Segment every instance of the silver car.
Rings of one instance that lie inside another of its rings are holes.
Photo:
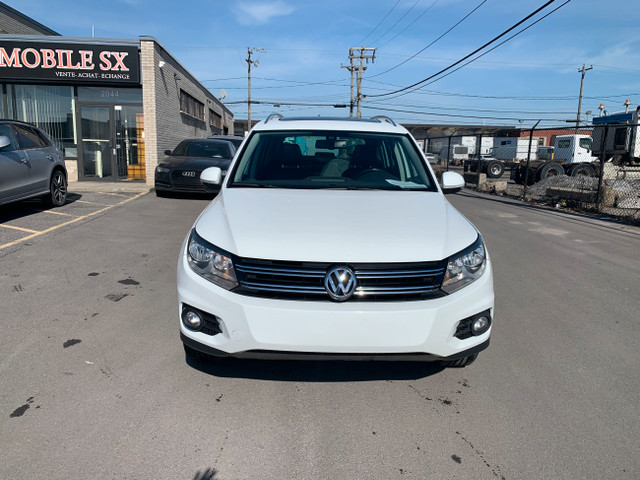
[[[67,175],[62,154],[54,144],[49,136],[38,128],[31,124],[14,120],[0,120],[0,205],[20,200],[36,197],[41,197],[47,206],[56,207],[65,205],[67,194]]]

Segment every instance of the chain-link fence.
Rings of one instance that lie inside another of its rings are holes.
[[[480,135],[431,138],[426,141],[425,152],[433,154],[436,169],[448,170],[463,167],[468,184],[475,183],[478,189],[548,204],[557,207],[640,220],[640,127],[637,111],[594,119],[593,126],[577,128],[564,126],[552,128],[520,129],[506,129],[491,136]]]

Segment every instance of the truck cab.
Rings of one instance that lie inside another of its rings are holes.
[[[592,155],[592,138],[588,135],[560,135],[555,138],[553,154],[553,161],[561,163],[582,163],[594,161],[598,159]]]

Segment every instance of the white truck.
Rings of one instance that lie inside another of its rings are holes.
[[[456,144],[458,145],[451,145],[449,153],[447,146],[444,146],[441,151],[439,156],[441,159],[445,159],[449,158],[449,162],[454,165],[459,165],[466,160],[469,159],[470,152],[470,148],[467,146]]]
[[[539,143],[539,138],[535,137],[530,141],[528,137],[496,137],[492,139],[493,145],[489,154],[482,154],[473,158],[465,162],[465,171],[469,170],[473,172],[485,173],[488,178],[500,178],[507,167],[514,168],[521,162],[527,160],[530,144],[531,146],[531,158],[536,160],[536,149]]]
[[[555,137],[553,148],[547,147],[538,147],[536,159],[529,162],[528,184],[553,176],[563,175],[576,176],[580,175],[594,177],[599,170],[598,158],[594,156],[591,136],[582,134],[574,135],[560,135]],[[521,184],[525,183],[527,165],[525,160],[511,170],[511,179]]]
[[[529,145],[531,145],[531,151],[530,160],[536,160],[536,153],[541,137],[535,137],[531,140],[527,137],[494,137],[493,142],[493,147],[491,154],[494,158],[508,162],[519,162],[526,161],[529,156]]]

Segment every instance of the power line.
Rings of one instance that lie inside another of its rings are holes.
[[[380,73],[373,75],[369,78],[377,77],[387,73],[395,69],[411,60],[426,50],[449,33],[459,25],[484,4],[488,0],[484,0],[474,8],[455,24],[442,34],[426,46],[402,62]]]
[[[340,104],[316,103],[299,102],[259,101],[251,100],[251,104],[256,105],[270,105],[278,107],[279,106],[299,106],[322,107],[345,108],[349,107],[347,103]],[[224,106],[233,105],[237,105],[246,104],[249,102],[246,100],[242,100],[238,101],[224,102]]]
[[[377,39],[369,43],[374,44],[381,40],[388,33],[410,13],[421,0],[416,0],[412,6],[408,9],[402,17],[388,29],[380,36]]]
[[[385,106],[407,108],[435,108],[459,111],[481,112],[494,113],[519,114],[529,114],[552,115],[571,115],[575,113],[574,111],[536,111],[528,110],[524,111],[520,110],[508,110],[485,108],[457,107],[438,105],[423,105],[413,104],[409,105],[403,104],[381,104],[378,102],[370,102],[369,105],[374,106],[380,105]]]
[[[566,0],[565,2],[553,10],[517,32],[503,41],[484,52],[455,69],[448,72],[438,78],[436,78],[425,84],[424,86],[430,85],[450,75],[481,58],[501,46],[530,28],[570,2],[572,0]],[[400,96],[405,95],[423,87],[418,87],[411,91],[406,93],[400,93],[389,98],[396,98]]]
[[[372,97],[377,97],[391,95],[405,91],[420,85],[436,77],[458,65],[473,56],[510,32],[525,22],[555,1],[556,0],[549,0],[549,1],[521,20],[491,40],[469,54],[454,63],[434,74],[418,82],[390,93],[369,95]]]
[[[397,0],[395,4],[387,13],[379,23],[375,26],[373,30],[372,30],[359,42],[357,43],[361,44],[364,44],[364,41],[381,25],[397,6],[400,2],[400,0]]]
[[[427,13],[435,4],[439,2],[439,0],[434,0],[432,4],[428,7],[419,15],[403,29],[397,33],[377,48],[381,48],[391,42],[409,28]]]
[[[433,94],[447,96],[477,98],[503,100],[530,101],[559,101],[574,100],[579,97],[575,95],[561,96],[537,97],[533,96],[529,97],[515,96],[502,96],[488,95],[468,94],[451,92],[447,92],[428,90],[423,90],[421,91],[412,93],[432,95]],[[640,95],[640,91],[634,93],[630,93],[615,95],[589,96],[583,96],[583,99],[589,99],[596,100],[600,99],[607,100],[613,100],[638,95]]]
[[[417,111],[411,110],[398,109],[379,107],[373,107],[364,105],[363,108],[371,110],[377,110],[393,112],[432,116],[450,117],[493,120],[527,121],[535,121],[540,120],[539,118],[507,117],[478,116],[457,114],[453,114],[438,112]],[[547,122],[565,122],[561,119],[546,119]]]

